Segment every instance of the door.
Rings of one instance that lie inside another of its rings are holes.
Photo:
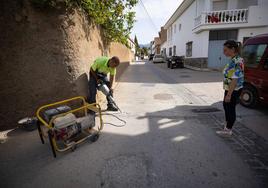
[[[222,0],[218,1],[213,1],[212,4],[213,8],[212,6],[213,11],[227,10],[227,0]]]
[[[211,40],[210,42],[209,40],[208,57],[208,67],[211,68],[217,69],[221,69],[227,64],[229,60],[223,53],[223,44],[224,44],[226,40]]]
[[[231,40],[229,39],[236,40],[237,38],[237,36],[238,30],[234,29],[235,30],[211,30],[209,33],[209,39],[208,58],[208,67],[210,68],[221,69],[228,63],[228,59],[223,53],[223,44],[224,44],[226,40]]]

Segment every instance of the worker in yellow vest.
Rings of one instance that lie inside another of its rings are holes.
[[[112,88],[114,81],[116,73],[116,68],[120,63],[120,62],[119,58],[115,56],[111,58],[109,58],[105,56],[96,59],[92,65],[90,69],[89,91],[89,95],[88,102],[91,103],[95,103],[96,101],[97,86],[102,80],[109,88],[112,95],[113,93],[113,88]],[[108,97],[107,100],[107,110],[110,111],[116,111],[118,110],[109,99]],[[107,78],[108,74],[110,74],[110,79]]]

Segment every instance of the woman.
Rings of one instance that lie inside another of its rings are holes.
[[[236,118],[236,105],[238,102],[242,87],[243,87],[244,77],[244,63],[243,58],[240,57],[239,54],[240,45],[236,42],[232,40],[229,40],[224,43],[224,49],[223,51],[225,56],[226,56],[231,59],[229,61],[224,68],[223,72],[224,78],[223,85],[224,91],[225,89],[224,96],[223,105],[225,113],[226,124],[223,130],[219,131],[217,131],[218,134],[231,136],[232,134],[232,128],[235,122]]]

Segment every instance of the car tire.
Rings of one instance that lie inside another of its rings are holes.
[[[242,90],[240,97],[240,104],[246,107],[251,108],[255,108],[257,106],[258,102],[258,96],[257,92],[255,88],[249,85],[246,85]]]

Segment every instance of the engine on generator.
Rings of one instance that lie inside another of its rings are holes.
[[[69,113],[63,116],[57,117],[53,120],[53,122],[54,132],[56,136],[56,139],[59,140],[67,141],[87,129],[92,128],[95,126],[95,116],[90,114],[87,114],[86,116],[78,118],[73,113]],[[53,118],[58,115],[69,111],[72,109],[68,106],[61,106],[57,108],[50,109],[44,112],[44,119],[48,122]]]

